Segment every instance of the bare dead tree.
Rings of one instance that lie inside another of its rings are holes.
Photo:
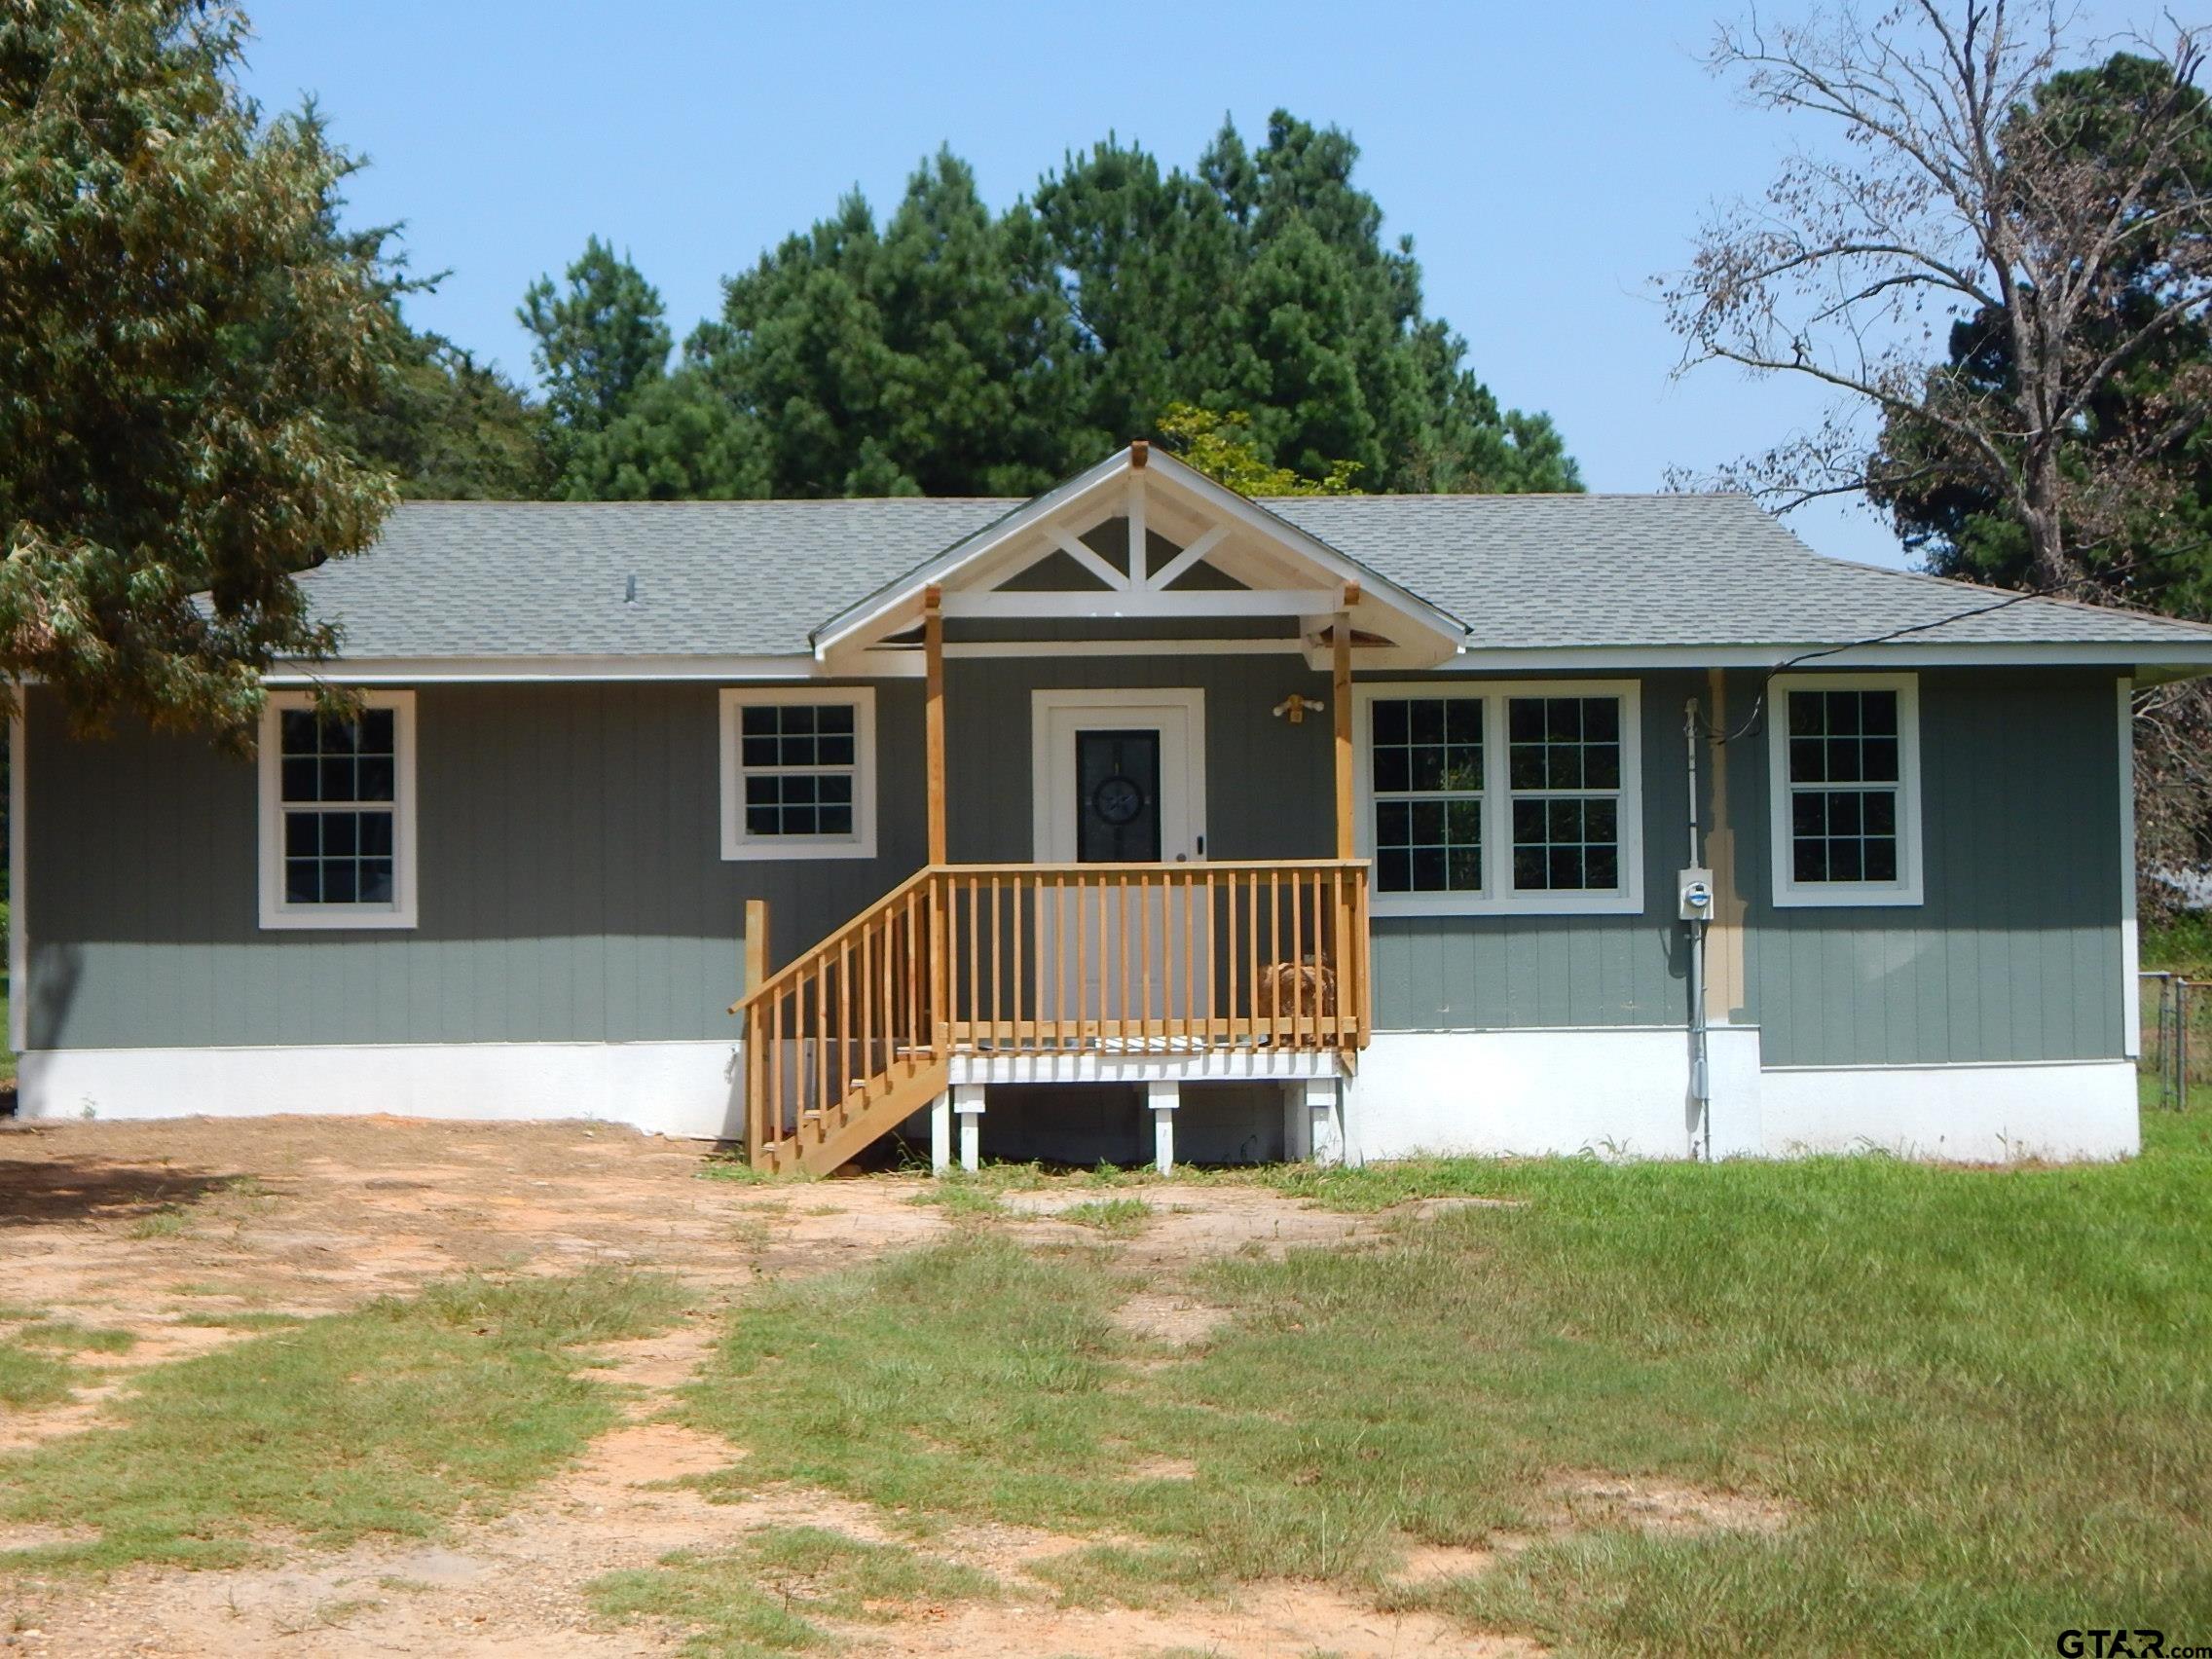
[[[1690,268],[1660,282],[1671,322],[1686,341],[1680,371],[1711,361],[1813,380],[1836,394],[1820,426],[1727,470],[1723,477],[1781,507],[1911,478],[1869,478],[1878,461],[1862,423],[1871,413],[1923,434],[1904,462],[1982,491],[2015,516],[2030,540],[2034,586],[2051,592],[2078,588],[2082,538],[2115,535],[2156,481],[2127,473],[2120,446],[2104,446],[2097,468],[2067,461],[2066,449],[2101,389],[2172,331],[2212,313],[2212,202],[2185,164],[2205,141],[2206,101],[2196,88],[2208,32],[2167,20],[2164,44],[2131,43],[2166,67],[2145,95],[2101,113],[2124,128],[2083,144],[2078,112],[2038,102],[2038,90],[2068,63],[2070,15],[2058,0],[1900,0],[1871,17],[1847,4],[1782,26],[1751,19],[1719,30],[1710,63],[1740,80],[1752,106],[1829,122],[1844,145],[1792,153],[1761,200],[1720,205],[1704,223]],[[2011,371],[1999,386],[1949,373],[1941,354],[1953,319],[1993,318],[2006,330]],[[2203,421],[2206,409],[2165,409],[2169,422]]]

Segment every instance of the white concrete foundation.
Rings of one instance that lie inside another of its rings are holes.
[[[1505,1155],[1598,1153],[1622,1157],[1690,1157],[1695,1115],[1689,1097],[1689,1035],[1677,1027],[1377,1034],[1351,1081],[1345,1118],[1346,1154],[1355,1163],[1425,1153]],[[1717,1148],[1729,1105],[1721,1104],[1725,1086],[1748,1069],[1735,1050],[1748,1047],[1750,1075],[1757,1074],[1757,1033],[1745,1028],[1714,1028],[1711,1037]]]
[[[615,1044],[495,1044],[35,1051],[20,1055],[18,1110],[27,1119],[387,1113],[461,1121],[599,1120],[682,1138],[735,1139],[743,1136],[742,1071],[729,1042]],[[1355,1162],[1435,1153],[1687,1158],[1705,1150],[1689,1089],[1689,1037],[1681,1028],[1378,1034],[1352,1077],[1281,1077],[1286,1156]],[[2139,1149],[2135,1070],[2131,1061],[1762,1069],[1756,1029],[1719,1026],[1711,1033],[1712,1152],[1716,1158],[1871,1150],[1961,1161],[2129,1157]],[[934,1167],[978,1164],[985,1078],[961,1079],[928,1114]],[[1180,1081],[1152,1059],[1140,1074],[1154,1121],[1156,1158],[1175,1158],[1174,1108],[1161,1108],[1159,1090],[1178,1091]]]
[[[595,1119],[680,1138],[741,1139],[745,1128],[737,1046],[725,1041],[615,1044],[489,1044],[33,1051],[19,1056],[18,1112],[26,1118],[155,1119],[191,1116],[235,1117],[278,1114],[390,1114],[463,1121]]]
[[[1593,1152],[1611,1157],[1697,1158],[1707,1151],[1699,1113],[1689,1095],[1689,1037],[1683,1029],[1379,1033],[1350,1083],[1345,1121],[1346,1156],[1356,1162],[1422,1154],[1534,1155]],[[1710,1031],[1711,1153],[1715,1158],[1877,1150],[1927,1159],[1979,1162],[2036,1157],[2068,1160],[2130,1157],[2139,1149],[2135,1073],[2130,1061],[1815,1068],[1762,1068],[1757,1029],[1734,1025]]]
[[[2041,1158],[2062,1161],[2129,1157],[2140,1151],[2137,1076],[2132,1060],[2027,1064],[1768,1069],[1760,1079],[1765,1143],[1770,1156],[1877,1150],[1925,1159],[1976,1162]]]

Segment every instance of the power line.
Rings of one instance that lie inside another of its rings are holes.
[[[1931,621],[1908,625],[1883,634],[1808,651],[1768,668],[1761,681],[1760,689],[1744,723],[1732,732],[1723,732],[1697,718],[1697,729],[1708,739],[1722,746],[1752,733],[1762,719],[1772,679],[1801,665],[1848,651],[1884,644],[2005,609],[2015,605],[2047,597],[2037,592],[2014,593],[2000,601]]]

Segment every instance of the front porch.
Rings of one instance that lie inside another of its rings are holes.
[[[1121,1083],[1143,1088],[1153,1122],[1155,1161],[1164,1170],[1174,1161],[1174,1116],[1185,1082],[1272,1082],[1301,1090],[1299,1129],[1284,1138],[1303,1153],[1313,1150],[1312,1116],[1334,1114],[1335,1084],[1370,1036],[1367,865],[1349,859],[1168,865],[932,866],[773,975],[743,1000],[747,1146],[756,1167],[830,1170],[924,1110],[930,1112],[933,1164],[975,1166],[989,1086]],[[766,918],[749,921],[749,946],[765,953]]]
[[[976,1120],[991,1086],[1117,1081],[1145,1090],[1161,1164],[1172,1161],[1176,1092],[1185,1082],[1230,1079],[1279,1084],[1302,1091],[1286,1122],[1310,1119],[1303,1094],[1346,1073],[1370,1035],[1369,864],[1355,855],[1352,663],[1405,668],[1449,655],[1449,621],[1270,514],[1141,444],[943,556],[825,629],[816,649],[830,671],[922,679],[925,866],[866,909],[771,973],[766,911],[748,911],[744,1051],[748,1148],[759,1167],[830,1170],[920,1113],[931,1113],[934,1162],[976,1158]],[[1216,857],[1208,853],[1208,728],[1224,737],[1199,681],[1234,659],[1274,682],[1214,764],[1223,820],[1279,825],[1262,845],[1299,849],[1298,857]],[[995,737],[959,756],[965,805],[997,847],[1026,819],[1029,859],[957,862],[950,856],[947,657],[990,715]],[[1264,756],[1312,713],[1328,756],[1300,738],[1296,770],[1270,770]],[[1284,1143],[1311,1148],[1306,1126]]]

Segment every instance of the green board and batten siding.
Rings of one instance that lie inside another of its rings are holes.
[[[1919,677],[1926,903],[1909,907],[1777,908],[1772,903],[1765,732],[1730,746],[1732,811],[1743,848],[1738,880],[1750,902],[1746,974],[1766,1065],[1827,1065],[2117,1058],[2122,1052],[2121,849],[2116,675],[2099,671],[1926,671]],[[1729,705],[1741,719],[1757,690],[1756,676],[1730,675]]]
[[[257,928],[254,772],[189,740],[129,733],[102,743],[68,740],[50,699],[32,696],[29,835],[32,1048],[711,1039],[732,1036],[744,900],[768,899],[779,956],[810,942],[899,881],[922,859],[920,687],[904,680],[878,685],[879,858],[735,865],[718,857],[717,692],[711,684],[424,687],[418,696],[422,927],[410,933],[266,933]],[[2110,676],[1930,674],[1922,680],[1929,901],[1921,909],[1775,910],[1768,903],[1764,742],[1731,747],[1731,791],[1749,915],[1747,1017],[1760,1023],[1770,1065],[2106,1057],[2120,1052],[2118,755]],[[1289,692],[1327,689],[1295,656],[958,659],[947,671],[950,822],[955,859],[1018,861],[1031,857],[1029,691],[1040,686],[1200,686],[1207,696],[1208,852],[1223,859],[1318,855],[1331,841],[1330,722],[1287,723],[1268,712]],[[1685,857],[1682,707],[1704,676],[1661,673],[1643,678],[1645,909],[1641,916],[1377,918],[1374,950],[1377,1023],[1385,1030],[1680,1024],[1686,1001],[1681,928],[1672,919],[1674,873]],[[1731,706],[1747,707],[1753,679],[1731,675]]]
[[[744,899],[765,896],[787,949],[819,936],[903,878],[923,857],[920,815],[883,814],[876,860],[737,865],[719,858],[718,693],[712,684],[424,687],[417,696],[421,928],[403,932],[263,932],[257,924],[255,771],[192,740],[129,732],[99,743],[67,740],[51,699],[33,695],[28,861],[33,871],[30,1043],[32,1048],[699,1039],[735,1035],[725,1007],[738,992]],[[920,687],[908,682],[878,688],[879,777],[886,801],[918,800],[920,710]]]

